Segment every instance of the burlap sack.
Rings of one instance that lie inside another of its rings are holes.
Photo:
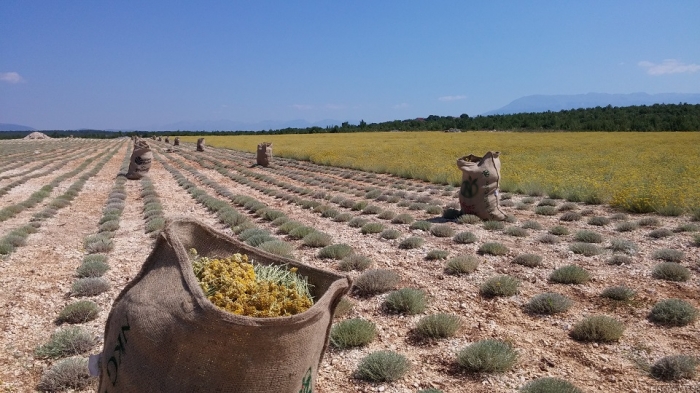
[[[164,140],[164,142],[168,144],[170,143],[169,139],[170,138],[166,136]]]
[[[499,158],[500,152],[489,151],[482,158],[471,154],[458,159],[457,166],[462,172],[462,181],[460,189],[459,198],[462,213],[475,215],[485,220],[505,220],[506,216],[501,210],[499,206],[498,193],[500,178],[500,170],[501,166]]]
[[[100,382],[98,392],[193,392],[310,393],[314,391],[318,368],[327,345],[333,314],[338,303],[351,284],[349,278],[301,264],[254,248],[198,222],[185,219],[169,220],[137,276],[123,290],[115,301],[106,323],[103,351],[99,360]],[[290,317],[256,318],[236,315],[218,309],[205,297],[194,274],[187,250],[194,247],[202,257],[224,257],[236,253],[244,253],[260,264],[286,264],[298,268],[298,273],[308,277],[315,304],[305,312]]]
[[[257,146],[257,164],[261,166],[268,167],[272,156],[272,143],[267,143],[263,142]]]
[[[126,175],[127,179],[136,180],[140,179],[149,171],[153,157],[153,155],[147,142],[141,139],[135,139],[134,146],[128,171]]]
[[[199,138],[197,141],[196,150],[202,152],[204,151],[205,141],[205,139],[203,138]]]
[[[179,137],[175,137],[174,140],[174,146],[179,146],[180,142],[180,141]]]

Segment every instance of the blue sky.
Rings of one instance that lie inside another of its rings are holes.
[[[330,119],[373,122],[439,115],[476,115],[501,107],[522,96],[537,94],[630,93],[700,93],[700,2],[694,0],[654,1],[361,1],[59,1],[1,0],[0,5],[0,123],[22,124],[39,129],[140,128],[183,121],[224,119],[244,122]]]

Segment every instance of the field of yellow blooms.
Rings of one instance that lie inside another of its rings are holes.
[[[700,133],[686,132],[625,133],[589,132],[565,133],[466,132],[462,133],[419,132],[284,135],[206,136],[206,145],[255,152],[258,142],[273,142],[273,155],[306,160],[321,164],[395,174],[404,177],[421,179],[433,182],[459,184],[461,175],[455,164],[456,158],[472,153],[478,155],[490,150],[501,151],[502,175],[501,190],[537,195],[545,195],[577,201],[602,202],[628,210],[642,212],[700,208],[700,169]],[[182,137],[183,141],[194,142],[198,137]]]

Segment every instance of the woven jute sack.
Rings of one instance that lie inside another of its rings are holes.
[[[205,139],[203,138],[199,138],[197,141],[196,150],[202,152],[204,151],[205,141]]]
[[[179,137],[175,137],[174,140],[174,146],[179,146],[180,142],[180,141]]]
[[[272,143],[262,143],[257,146],[257,164],[261,166],[268,167],[272,156]]]
[[[100,377],[99,392],[194,392],[309,393],[314,392],[318,367],[325,351],[336,306],[352,284],[348,277],[307,266],[293,260],[276,256],[252,247],[197,221],[177,218],[169,219],[137,276],[127,285],[114,302],[106,323],[103,351],[98,360]],[[298,269],[297,273],[308,277],[315,304],[302,313],[286,317],[259,318],[236,315],[219,309],[205,297],[194,274],[187,250],[195,248],[202,257],[227,257],[234,253],[245,253],[257,264],[284,264]]]
[[[135,180],[141,179],[150,169],[153,157],[150,147],[147,142],[141,139],[136,139],[134,143],[134,148],[131,156],[130,163],[126,176],[128,179]]]
[[[166,136],[164,140],[164,142],[168,144],[170,143],[169,139],[170,138]]]
[[[499,206],[498,191],[499,187],[501,166],[499,157],[500,152],[489,151],[482,157],[476,156],[471,154],[457,159],[457,166],[462,172],[462,180],[459,195],[459,200],[462,214],[473,214],[485,220],[505,220],[506,216]]]

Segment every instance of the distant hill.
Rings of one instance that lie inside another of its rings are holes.
[[[555,112],[573,109],[603,107],[610,105],[614,107],[621,107],[660,104],[677,104],[681,103],[700,104],[700,94],[667,93],[661,94],[634,93],[628,94],[588,93],[576,95],[536,95],[526,96],[515,100],[503,107],[483,114],[485,116],[490,115],[543,112],[550,111]]]
[[[142,128],[139,130],[150,131],[225,131],[264,131],[272,129],[319,127],[325,128],[327,126],[341,125],[341,121],[326,119],[315,122],[311,122],[299,119],[300,120],[282,121],[264,121],[252,123],[228,120],[185,121],[178,122],[161,125],[156,125]]]
[[[30,127],[21,125],[4,123],[0,123],[0,131],[35,131],[35,129]]]

